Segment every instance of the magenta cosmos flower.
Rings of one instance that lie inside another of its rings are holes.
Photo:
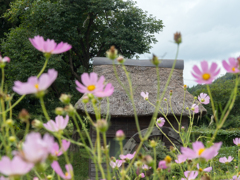
[[[206,61],[202,61],[201,64],[201,69],[203,70],[201,70],[195,65],[194,65],[192,74],[194,77],[196,82],[200,84],[211,84],[212,82],[217,76],[220,72],[220,68],[218,69],[216,68],[218,68],[216,63],[212,63],[209,69],[208,62]]]
[[[119,140],[123,140],[125,138],[125,134],[124,134],[123,130],[119,130],[117,131],[116,132],[116,139]]]
[[[219,162],[223,163],[227,163],[231,162],[234,158],[230,156],[228,158],[224,157],[220,158],[219,161]]]
[[[144,173],[141,173],[139,176],[142,178],[146,177],[145,176]]]
[[[194,113],[198,113],[199,111],[199,106],[197,104],[193,104],[191,108],[191,109]]]
[[[199,165],[199,164],[197,164],[197,168],[199,172],[210,172],[212,169],[212,167],[208,167],[204,169],[200,168]]]
[[[0,63],[3,63],[8,62],[9,63],[10,62],[10,58],[6,56],[2,58],[1,54],[0,56]]]
[[[55,142],[51,150],[51,154],[55,156],[60,156],[61,155],[66,151],[67,151],[70,145],[70,142],[66,140],[62,140],[62,146],[60,149],[58,143]]]
[[[110,161],[110,165],[114,170],[114,168],[119,169],[117,168],[121,167],[122,163],[126,161],[123,160],[116,160],[116,162],[112,161]]]
[[[216,143],[212,146],[209,148],[205,148],[202,142],[197,141],[192,144],[193,149],[192,149],[185,147],[181,147],[181,149],[182,155],[183,155],[188,159],[203,158],[207,160],[209,160],[213,158],[216,154],[220,148],[222,144],[222,142]]]
[[[25,160],[32,163],[44,162],[48,156],[51,152],[54,144],[54,138],[51,136],[47,134],[44,135],[43,138],[42,138],[40,133],[38,133],[32,132],[26,136],[26,139],[24,143],[23,144],[22,151],[20,154],[23,158]]]
[[[0,180],[9,180],[9,178],[4,178],[6,177],[2,176],[1,175]],[[33,180],[34,180],[34,179],[33,178]]]
[[[234,140],[233,138],[233,143],[238,146],[240,146],[240,138],[235,138]]]
[[[165,123],[165,119],[162,117],[161,117],[157,119],[157,124],[159,127],[163,127],[164,123]]]
[[[200,95],[198,97],[199,102],[201,102],[203,104],[209,104],[210,98],[206,93],[200,93]]]
[[[181,153],[179,156],[178,154],[178,159],[174,161],[177,163],[180,164],[186,161],[187,158],[183,155]]]
[[[143,100],[148,100],[149,93],[147,91],[146,93],[142,92],[141,91],[141,96],[145,99]]]
[[[196,179],[196,178],[198,175],[198,171],[185,171],[184,174],[186,178],[181,178],[181,180],[192,180]]]
[[[239,68],[239,64],[237,60],[238,59],[233,58],[229,58],[228,61],[230,63],[227,63],[224,59],[222,63],[222,64],[226,71],[230,73],[238,73],[240,72]]]
[[[22,160],[21,157],[17,156],[16,156],[11,160],[9,157],[5,156],[4,155],[0,161],[0,172],[3,174],[7,176],[19,176],[23,175],[27,173],[32,169],[34,165],[32,163],[28,163]]]
[[[67,115],[64,120],[63,116],[58,115],[58,116],[55,117],[55,121],[51,120],[44,124],[43,124],[46,129],[53,132],[57,132],[65,129],[67,125],[69,120],[69,116]]]
[[[89,93],[94,95],[97,97],[106,97],[111,96],[114,90],[114,88],[111,83],[108,83],[105,87],[104,83],[105,79],[104,76],[101,76],[98,80],[98,76],[96,73],[92,72],[89,76],[88,73],[84,73],[81,75],[81,79],[83,84],[79,83],[81,82],[75,81],[75,82],[77,86],[77,90],[82,93]]]
[[[41,91],[43,91],[47,89],[55,80],[57,77],[58,72],[53,69],[49,69],[48,72],[49,73],[43,73],[39,78],[39,79],[35,76],[30,77],[26,83],[21,82],[19,81],[15,81],[14,84],[13,90],[17,93],[21,95],[37,93]]]
[[[73,170],[72,165],[70,164],[65,165],[66,171],[64,174],[58,162],[57,161],[53,161],[53,164],[52,162],[51,166],[58,175],[65,180],[71,179],[72,178]]]
[[[40,51],[44,53],[55,54],[59,54],[67,51],[73,47],[67,43],[60,42],[58,45],[54,40],[47,39],[47,41],[45,41],[43,37],[38,35],[39,36],[35,36],[33,39],[29,38],[30,41],[35,48]]]
[[[163,160],[159,162],[158,167],[158,168],[163,169],[167,169],[169,167],[166,165],[166,161],[164,160]]]

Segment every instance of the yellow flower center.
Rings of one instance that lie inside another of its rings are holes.
[[[164,160],[165,160],[168,165],[171,161],[173,159],[171,157],[167,155]]]
[[[202,75],[202,78],[205,80],[211,79],[209,78],[211,77],[209,73],[206,73]]]
[[[206,99],[201,99],[201,102],[204,102],[205,100]]]
[[[199,157],[205,150],[206,149],[203,148],[199,149],[198,153]]]
[[[199,168],[199,172],[202,172],[204,170],[201,168]]]
[[[90,85],[86,88],[90,91],[92,91],[96,88],[95,85]]]
[[[55,155],[58,155],[58,151],[55,151]]]
[[[65,174],[66,178],[69,174],[67,171]]]
[[[235,68],[233,66],[232,71],[236,72],[235,71]]]
[[[37,89],[39,89],[39,84],[35,84],[34,87]]]

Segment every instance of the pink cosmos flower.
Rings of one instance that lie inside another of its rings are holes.
[[[110,161],[110,165],[113,169],[116,168],[116,169],[120,167],[121,167],[121,166],[124,161],[125,160],[116,160],[116,162],[112,161]]]
[[[15,156],[12,160],[8,157],[7,156],[3,156],[0,161],[0,172],[5,175],[10,176],[18,176],[23,175],[27,173],[32,169],[34,165],[32,163],[28,163],[22,160],[21,157],[17,156]]]
[[[158,167],[158,168],[163,169],[167,169],[169,167],[166,165],[166,161],[164,160],[163,160],[159,162]]]
[[[47,134],[44,135],[43,138],[42,138],[40,133],[38,133],[32,132],[26,136],[26,139],[24,143],[23,144],[22,151],[20,154],[23,158],[25,160],[32,163],[36,163],[45,161],[49,154],[50,153],[51,153],[54,143],[54,138],[51,136]]]
[[[228,158],[224,157],[220,158],[219,161],[219,162],[223,163],[227,163],[231,162],[234,158],[230,156]]]
[[[151,167],[150,167],[145,164],[143,164],[142,167],[142,169],[146,171],[147,170],[151,169]]]
[[[123,131],[124,130],[120,130],[116,131],[116,138],[120,140],[124,139],[125,135]]]
[[[198,113],[199,111],[199,106],[197,104],[193,104],[191,108],[191,109],[194,113]]]
[[[53,69],[49,69],[48,72],[49,73],[43,73],[39,78],[39,79],[35,76],[29,77],[27,82],[24,83],[19,81],[15,81],[14,84],[13,90],[19,94],[21,95],[37,93],[40,91],[44,91],[45,90],[54,82],[57,77],[58,72]]]
[[[65,180],[71,179],[72,178],[73,170],[72,165],[70,164],[66,164],[65,166],[66,170],[67,170],[65,174],[63,172],[58,162],[57,161],[53,161],[53,164],[52,162],[51,166],[58,175]]]
[[[183,155],[181,153],[179,156],[178,154],[178,159],[174,161],[179,164],[185,162],[187,158]]]
[[[148,100],[148,97],[149,93],[147,91],[146,93],[142,92],[141,91],[141,96],[145,99],[143,100]]]
[[[119,155],[120,159],[125,160],[130,160],[134,157],[136,152],[132,153],[134,154],[121,155],[123,154]]]
[[[240,72],[239,68],[239,64],[237,60],[238,59],[232,58],[230,58],[228,59],[229,63],[228,63],[224,60],[223,59],[222,64],[226,71],[230,73],[238,73]]]
[[[114,90],[114,88],[111,83],[108,83],[105,87],[104,83],[105,79],[104,76],[101,76],[98,80],[98,76],[96,73],[92,72],[89,76],[88,73],[84,73],[81,75],[81,79],[83,84],[79,83],[81,82],[75,81],[75,82],[77,86],[77,90],[82,93],[90,93],[96,96],[97,97],[106,97],[111,96]]]
[[[50,131],[55,132],[60,131],[65,129],[67,125],[69,120],[69,116],[67,115],[64,120],[63,116],[58,115],[58,116],[55,117],[55,121],[51,120],[44,124],[43,124],[46,129]]]
[[[197,168],[199,171],[200,172],[204,171],[205,172],[210,172],[212,169],[212,167],[208,167],[204,169],[200,168],[199,165],[200,164],[197,164]]]
[[[210,98],[206,93],[200,93],[200,95],[198,97],[199,102],[201,102],[203,104],[209,104]]]
[[[51,154],[55,156],[59,156],[63,154],[63,152],[67,151],[70,145],[70,142],[66,140],[62,140],[62,146],[60,149],[58,143],[55,142],[51,150]]]
[[[54,40],[47,39],[47,41],[45,41],[43,37],[38,35],[39,36],[35,36],[33,39],[29,38],[30,41],[35,48],[40,51],[44,53],[55,54],[59,54],[67,51],[73,47],[67,43],[60,42],[58,45]]]
[[[186,178],[181,178],[181,180],[194,180],[198,175],[198,171],[185,171],[184,174]]]
[[[194,77],[196,82],[200,84],[211,84],[212,82],[217,76],[220,72],[220,68],[218,69],[217,70],[218,66],[217,68],[217,63],[212,63],[209,69],[208,62],[206,61],[202,61],[201,63],[201,67],[202,71],[195,65],[194,65],[192,74]]]
[[[240,177],[236,175],[231,178],[234,178],[230,180],[240,180]]]
[[[238,146],[240,146],[240,138],[235,138],[234,140],[233,138],[233,143]]]
[[[220,148],[222,144],[222,142],[216,143],[212,146],[209,148],[205,148],[202,142],[197,141],[192,144],[193,148],[194,149],[192,149],[185,147],[181,147],[181,151],[184,156],[189,159],[202,158],[209,160],[213,158],[216,154]]]
[[[2,57],[0,54],[0,63],[3,63],[8,62],[9,63],[10,62],[10,58],[6,56],[3,58]]]
[[[163,127],[164,123],[165,123],[165,119],[162,117],[161,117],[157,119],[157,124],[159,127]]]
[[[144,173],[141,173],[140,176],[142,178],[146,177],[145,176]]]

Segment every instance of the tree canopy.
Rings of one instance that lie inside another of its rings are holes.
[[[42,54],[35,49],[30,43],[28,39],[36,35],[42,36],[45,38],[53,39],[58,43],[62,41],[67,42],[72,45],[72,50],[62,55],[55,55],[51,57],[47,68],[55,68],[59,73],[59,77],[49,91],[48,101],[52,105],[61,92],[70,92],[72,95],[77,93],[75,89],[74,80],[76,79],[80,80],[80,75],[83,71],[87,72],[91,71],[91,64],[89,60],[95,56],[105,56],[105,53],[112,44],[119,50],[119,53],[128,58],[132,58],[134,55],[149,52],[152,43],[158,42],[154,35],[162,30],[163,26],[162,22],[136,6],[136,3],[130,0],[125,1],[119,0],[74,0],[64,1],[42,0],[37,1],[31,0],[17,0],[10,4],[10,9],[7,10],[3,17],[17,27],[11,29],[4,40],[2,41],[0,51],[11,58],[11,62],[8,66],[7,76],[8,87],[12,87],[14,80],[26,81],[29,76],[36,75],[44,61]],[[26,99],[24,104],[28,104],[29,108],[34,101],[30,99]],[[81,96],[76,96],[74,102]]]

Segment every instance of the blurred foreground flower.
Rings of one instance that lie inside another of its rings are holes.
[[[5,175],[10,176],[19,176],[23,175],[27,173],[33,168],[34,164],[30,163],[28,163],[22,160],[21,157],[17,156],[15,156],[11,161],[9,157],[5,156],[3,156],[0,161],[0,172]]]
[[[174,35],[174,39],[175,43],[180,44],[182,41],[181,33],[180,32],[176,32]]]
[[[75,81],[75,82],[77,86],[77,90],[82,93],[90,93],[96,96],[97,97],[106,97],[111,96],[114,90],[114,88],[111,83],[108,83],[105,87],[104,83],[105,79],[104,76],[101,76],[98,80],[98,76],[96,73],[92,72],[89,76],[88,73],[84,73],[81,75],[81,79],[83,84],[79,83],[81,82]]]
[[[193,104],[191,108],[191,109],[194,113],[198,113],[199,111],[199,106],[197,104]]]
[[[218,69],[216,68],[218,68],[216,63],[212,63],[209,69],[208,62],[206,61],[202,61],[201,63],[201,67],[202,71],[197,67],[199,66],[194,65],[192,74],[194,77],[196,82],[200,84],[211,84],[212,82],[217,76],[220,72],[220,68]]]
[[[240,72],[239,67],[239,63],[237,59],[233,58],[229,58],[228,61],[230,63],[228,63],[224,60],[223,59],[222,64],[226,71],[230,73],[238,73]]]
[[[193,149],[191,149],[187,147],[181,147],[181,151],[184,156],[189,159],[202,158],[209,160],[213,158],[219,150],[222,144],[222,142],[216,143],[212,146],[209,148],[205,148],[202,142],[198,141],[197,141],[192,144]]]
[[[58,45],[54,40],[47,39],[47,41],[45,41],[43,37],[38,35],[39,36],[35,36],[33,39],[29,38],[30,41],[35,48],[40,51],[47,54],[59,54],[67,51],[73,47],[67,43],[60,42]]]
[[[120,159],[125,160],[130,160],[134,157],[136,152],[132,153],[134,154],[121,155],[123,154],[119,155]]]
[[[67,171],[65,174],[63,172],[58,162],[57,161],[53,161],[53,163],[51,165],[54,170],[59,176],[65,180],[71,179],[72,177],[71,173],[72,175],[73,173],[73,169],[71,164],[66,164],[65,167]]]
[[[57,78],[58,72],[53,69],[49,69],[48,72],[49,73],[43,73],[39,78],[39,79],[35,76],[29,77],[27,82],[24,83],[19,81],[15,81],[14,84],[13,90],[16,92],[21,95],[39,93],[44,92],[55,80]]]
[[[62,146],[60,149],[58,143],[55,142],[51,150],[51,154],[55,156],[60,156],[61,155],[66,151],[67,151],[70,145],[70,142],[66,140],[62,140]]]
[[[106,53],[107,58],[112,59],[110,60],[115,60],[117,58],[118,50],[114,47],[116,46],[111,46],[110,48]]]
[[[198,171],[185,171],[184,174],[186,178],[181,178],[181,180],[194,180],[198,175]]]
[[[57,132],[65,129],[67,125],[69,120],[69,116],[67,115],[64,120],[63,116],[58,115],[58,116],[55,117],[55,122],[52,120],[48,121],[47,123],[43,124],[46,129],[53,132]]]
[[[198,97],[199,102],[201,102],[203,104],[209,104],[210,98],[206,93],[200,93],[200,95]]]
[[[10,58],[6,56],[2,58],[1,54],[0,56],[0,68],[4,68],[6,64],[4,63],[8,62],[9,63],[10,62]]]
[[[26,136],[26,139],[24,143],[23,142],[23,146],[22,150],[19,155],[25,160],[29,162],[34,163],[44,162],[48,156],[51,152],[52,148],[54,144],[54,138],[48,134],[45,134],[42,139],[40,132],[38,133],[32,132]]]

